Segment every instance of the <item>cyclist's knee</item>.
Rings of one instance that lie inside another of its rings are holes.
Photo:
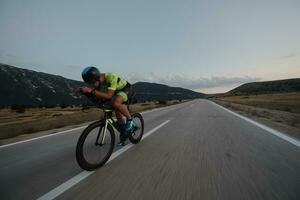
[[[115,98],[114,98],[112,102],[112,106],[116,108],[120,107],[122,104],[122,99],[121,99],[117,97]]]
[[[112,104],[113,107],[116,108],[119,106],[119,103],[115,101],[113,101]]]
[[[116,110],[115,112],[117,120],[118,119],[119,119],[123,118],[123,114],[120,112]]]

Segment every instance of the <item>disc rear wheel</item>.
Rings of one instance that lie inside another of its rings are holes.
[[[133,132],[129,135],[129,139],[131,143],[136,144],[140,141],[143,135],[144,129],[144,121],[142,115],[139,113],[134,113],[133,115],[132,113],[132,118],[134,122],[135,126],[135,128]]]

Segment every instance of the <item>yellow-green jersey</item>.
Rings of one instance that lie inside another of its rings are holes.
[[[127,82],[126,80],[121,78],[114,73],[108,72],[110,73],[105,73],[105,82],[100,85],[100,91],[106,92],[108,90],[112,90],[116,91],[121,90],[126,86]]]
[[[127,94],[121,89],[124,89],[128,82],[124,79],[123,79],[114,73],[108,72],[109,73],[105,73],[105,82],[100,85],[100,91],[105,92],[108,90],[112,90],[115,91],[115,94],[123,97],[124,102],[126,102],[128,99]]]

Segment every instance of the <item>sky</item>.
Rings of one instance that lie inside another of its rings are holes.
[[[75,80],[81,80],[81,72],[84,67],[92,65],[98,67],[101,72],[114,72],[132,82],[143,81],[159,83],[191,89],[198,92],[213,93],[225,92],[246,82],[274,80],[300,77],[300,0],[165,0],[88,0],[84,1],[70,0],[0,0],[0,63],[8,64],[37,71],[60,75]]]

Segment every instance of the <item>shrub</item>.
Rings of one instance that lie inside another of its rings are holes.
[[[11,110],[15,111],[17,113],[24,113],[26,109],[25,106],[25,105],[16,104],[12,104],[10,108],[11,108]]]
[[[139,101],[134,97],[130,98],[129,99],[130,103],[133,104],[137,103]]]
[[[53,117],[62,116],[64,114],[60,113],[56,113],[52,115]]]
[[[69,105],[65,103],[61,103],[60,106],[62,109],[69,107],[67,106]]]
[[[55,108],[57,106],[53,104],[45,104],[44,107],[47,108]]]
[[[167,104],[167,101],[165,100],[159,100],[159,104]]]

